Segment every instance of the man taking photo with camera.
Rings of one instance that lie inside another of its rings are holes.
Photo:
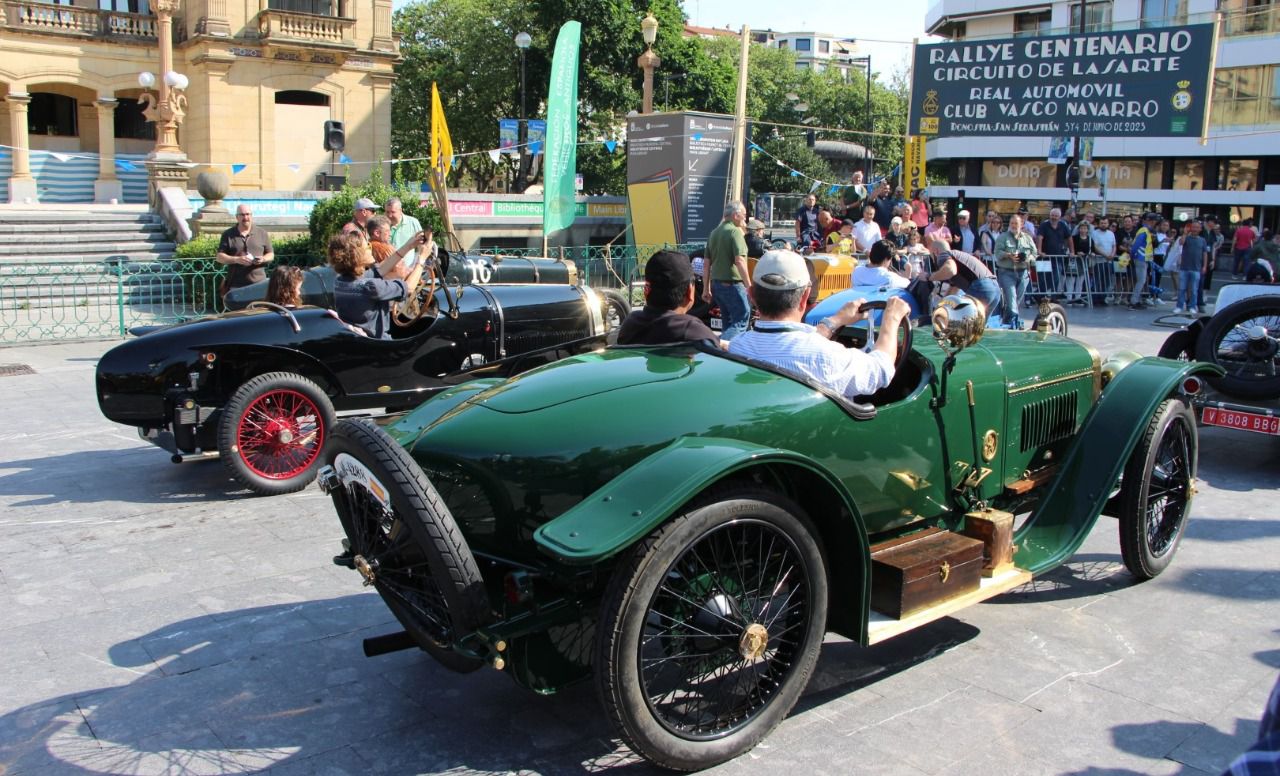
[[[1023,218],[1016,214],[1009,218],[1009,228],[996,240],[995,251],[997,266],[997,278],[1002,294],[1002,320],[1004,325],[1019,329],[1023,328],[1019,313],[1028,285],[1030,264],[1038,257],[1034,239],[1023,230]]]

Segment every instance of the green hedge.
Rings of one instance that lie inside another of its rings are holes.
[[[423,226],[441,234],[441,220],[435,207],[419,205],[420,194],[399,182],[393,184],[384,182],[377,167],[366,182],[357,186],[347,185],[330,197],[317,203],[309,216],[310,236],[310,250],[317,256],[326,256],[328,242],[332,235],[340,231],[343,225],[352,219],[356,198],[367,197],[382,207],[391,197],[400,197],[405,214],[416,217]]]
[[[323,263],[322,254],[314,254],[311,249],[311,239],[305,235],[272,238],[272,246],[277,263],[304,266],[312,266]],[[220,237],[212,234],[202,234],[177,247],[175,251],[175,258],[186,259],[208,258],[213,259],[216,255]]]

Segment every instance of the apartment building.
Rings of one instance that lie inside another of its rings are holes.
[[[812,69],[819,72],[829,69],[836,69],[847,79],[863,73],[863,65],[857,61],[858,52],[856,42],[852,40],[827,36],[812,32],[782,32],[762,31],[765,45],[792,50],[796,55],[796,68],[801,69]]]
[[[360,162],[389,158],[393,68],[399,58],[397,37],[391,31],[391,0],[166,0],[173,10],[173,70],[187,78],[185,116],[178,131],[179,146],[193,163],[192,176],[211,165],[231,174],[232,189],[302,190],[314,188],[317,174],[328,171],[333,155],[324,149],[324,121],[338,120],[345,124],[345,155]],[[0,202],[15,200],[10,184],[15,152],[25,148],[40,201],[146,201],[146,172],[141,160],[155,145],[155,127],[144,118],[140,72],[160,74],[157,18],[147,0],[5,0],[0,5],[0,144]]]
[[[1202,145],[1197,138],[1130,138],[1097,136],[1091,164],[1081,168],[1080,208],[1101,213],[1103,202],[1098,190],[1098,171],[1104,164],[1109,171],[1108,212],[1137,212],[1151,207],[1173,217],[1213,213],[1238,221],[1251,217],[1273,228],[1280,226],[1280,160],[1276,143],[1280,120],[1280,3],[1272,0],[1087,0],[1084,6],[1086,33],[1211,22],[1221,16],[1207,143]],[[945,137],[927,142],[927,166],[946,171],[949,185],[932,187],[935,197],[957,198],[963,190],[968,209],[992,207],[1007,214],[1024,201],[1033,212],[1042,215],[1051,207],[1070,201],[1066,166],[1048,163],[1050,137]],[[927,13],[927,31],[954,40],[1038,36],[1079,31],[1081,2],[1018,0],[937,0]]]

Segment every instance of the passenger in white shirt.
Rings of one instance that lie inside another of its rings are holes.
[[[911,312],[907,303],[895,296],[887,301],[877,342],[870,352],[849,348],[831,338],[843,327],[867,317],[861,309],[863,299],[847,303],[834,315],[824,319],[815,327],[802,322],[812,288],[809,273],[803,258],[790,250],[768,251],[757,263],[752,275],[750,295],[759,315],[754,328],[734,338],[730,345],[730,353],[771,363],[785,370],[803,375],[850,399],[871,394],[888,385],[894,375],[894,366],[898,353],[897,333],[902,321]]]
[[[887,241],[876,241],[868,251],[869,265],[856,267],[852,274],[852,286],[857,287],[888,287],[898,289],[906,288],[909,284],[909,278],[891,269],[891,262],[894,255],[894,245]]]
[[[857,252],[866,253],[874,243],[882,239],[881,230],[874,220],[875,208],[868,206],[864,210],[862,219],[855,224],[853,233]]]

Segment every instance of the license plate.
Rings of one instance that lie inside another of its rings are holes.
[[[722,331],[723,327],[722,320],[718,317],[712,317],[708,320],[710,320],[709,326],[712,330],[717,331]]]
[[[1208,406],[1203,409],[1202,416],[1202,422],[1206,425],[1211,425],[1272,435],[1280,435],[1280,416],[1270,416],[1258,413],[1245,412]]]

